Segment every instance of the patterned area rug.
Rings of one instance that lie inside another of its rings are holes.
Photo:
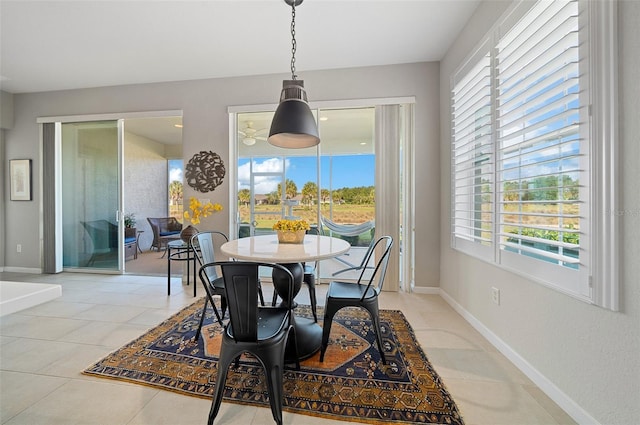
[[[385,352],[389,365],[382,364],[377,348],[367,312],[356,308],[342,309],[335,317],[324,363],[319,363],[319,352],[301,363],[301,371],[295,371],[293,364],[285,370],[283,410],[291,412],[345,421],[373,423],[418,423],[463,424],[458,408],[416,341],[414,333],[401,311],[380,310],[381,322]],[[124,380],[210,399],[214,390],[221,329],[211,316],[206,318],[201,337],[197,343],[193,341],[204,300],[187,307],[137,339],[109,355],[82,373]],[[225,401],[269,407],[265,375],[259,363],[251,357],[243,356],[238,367],[231,365],[225,387]],[[296,314],[311,317],[310,307],[301,305],[296,310]]]

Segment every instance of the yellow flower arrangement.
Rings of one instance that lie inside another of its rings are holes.
[[[278,221],[273,225],[272,229],[275,230],[292,231],[309,230],[311,225],[305,220],[290,220],[284,219]]]
[[[222,205],[218,203],[212,204],[210,201],[205,204],[201,203],[200,200],[194,197],[190,198],[189,206],[190,212],[185,210],[183,216],[185,220],[188,220],[194,225],[200,224],[201,218],[209,217],[208,216],[223,209]]]

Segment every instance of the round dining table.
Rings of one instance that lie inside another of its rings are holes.
[[[302,263],[311,262],[332,258],[346,253],[352,246],[346,241],[338,238],[326,236],[309,234],[305,235],[303,242],[299,244],[291,243],[280,243],[276,234],[240,238],[226,242],[220,248],[222,253],[231,258],[248,261],[277,263],[289,268],[297,281],[293,284],[299,292],[302,279]],[[299,360],[310,357],[320,349],[322,338],[322,327],[312,319],[296,315],[295,320],[296,337]],[[277,282],[274,281],[274,288],[278,288]],[[286,298],[280,294],[282,299]]]

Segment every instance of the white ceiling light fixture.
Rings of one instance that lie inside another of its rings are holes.
[[[291,80],[284,80],[279,105],[274,115],[269,134],[268,142],[275,146],[285,148],[306,148],[314,146],[320,143],[316,122],[309,107],[303,80],[298,80],[295,71],[295,55],[297,46],[295,36],[295,16],[296,6],[300,5],[303,0],[284,0],[292,9],[292,16],[291,31],[292,41]]]

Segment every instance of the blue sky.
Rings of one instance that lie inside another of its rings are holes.
[[[322,173],[322,188],[329,188],[329,178],[330,170],[333,169],[333,178],[331,184],[331,190],[347,187],[374,186],[374,155],[351,155],[346,156],[322,157],[321,161]],[[316,157],[286,157],[286,178],[295,181],[299,192],[307,181],[315,181],[316,173]],[[255,159],[254,171],[263,172],[278,172],[281,168],[281,160],[275,158],[261,158]],[[277,190],[278,179],[264,176],[255,178],[256,194],[265,194]],[[239,189],[249,188],[249,159],[244,158],[239,160],[238,179]],[[329,164],[333,161],[332,168]]]
[[[329,188],[329,180],[330,170],[333,170],[332,190],[347,187],[374,186],[374,169],[375,155],[346,155],[344,156],[322,157],[322,188]],[[316,157],[287,157],[285,161],[287,165],[287,178],[293,180],[300,191],[306,182],[315,180],[316,172]],[[274,172],[280,170],[281,162],[277,156],[268,158],[257,158],[254,170],[262,172]],[[276,190],[279,180],[269,177],[256,177],[256,194],[265,194]],[[243,157],[239,162],[238,177],[240,189],[249,188],[249,159]],[[183,176],[183,160],[169,160],[169,181],[177,180],[182,182]]]

